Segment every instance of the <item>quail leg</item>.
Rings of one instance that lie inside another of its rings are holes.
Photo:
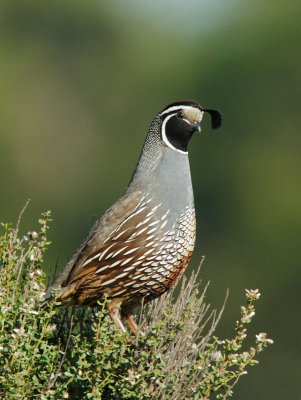
[[[121,320],[120,311],[120,307],[122,303],[123,302],[119,299],[114,299],[116,300],[112,300],[108,305],[108,308],[109,314],[112,320],[117,328],[121,333],[125,333],[127,332]]]
[[[121,316],[126,322],[132,333],[136,334],[138,331],[139,330],[138,327],[137,323],[135,321],[133,313],[135,306],[131,305],[126,305],[128,306],[123,306],[121,309]]]
[[[132,332],[135,334],[138,332],[138,326],[136,322],[135,321],[133,314],[130,314],[126,316],[125,319],[127,323],[127,324]]]

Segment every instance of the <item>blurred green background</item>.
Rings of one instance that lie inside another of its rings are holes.
[[[24,230],[34,227],[40,211],[51,209],[54,217],[50,234],[53,244],[48,255],[47,264],[52,272],[56,263],[61,267],[83,239],[94,219],[116,200],[129,180],[151,119],[168,102],[192,98],[207,107],[220,109],[224,116],[224,126],[217,132],[211,132],[207,120],[202,135],[194,137],[190,147],[190,155],[199,229],[196,253],[189,268],[196,268],[202,255],[207,256],[202,273],[204,282],[212,281],[206,299],[214,306],[221,306],[228,287],[230,295],[218,332],[220,336],[230,335],[244,298],[244,288],[260,288],[262,295],[251,334],[266,330],[276,343],[260,357],[261,364],[240,381],[233,399],[301,399],[301,345],[300,297],[301,173],[300,97],[301,91],[301,3],[293,0],[281,1],[203,0],[170,1],[164,0],[66,1],[2,0],[0,4],[0,220],[15,221],[19,211],[29,197],[31,202],[24,218]]]

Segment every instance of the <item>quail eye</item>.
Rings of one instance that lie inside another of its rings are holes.
[[[177,114],[177,117],[182,119],[184,116],[183,111],[179,111]]]

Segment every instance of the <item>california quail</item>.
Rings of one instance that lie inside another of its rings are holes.
[[[121,319],[125,319],[133,333],[138,329],[133,317],[133,309],[143,301],[146,302],[157,297],[175,285],[182,275],[190,259],[194,248],[196,224],[193,193],[187,148],[190,139],[195,131],[200,131],[200,124],[205,111],[211,115],[212,128],[218,128],[221,123],[221,114],[217,111],[203,108],[194,101],[183,101],[170,104],[155,116],[151,124],[138,162],[130,182],[124,194],[93,226],[86,240],[67,265],[51,289],[58,289],[55,299],[65,305],[91,305],[97,302],[105,292],[111,300],[108,307],[109,313],[117,328],[122,332],[126,331]]]

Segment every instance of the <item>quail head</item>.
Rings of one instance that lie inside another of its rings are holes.
[[[193,134],[201,130],[201,123],[204,113],[210,113],[212,128],[218,128],[221,124],[221,116],[218,111],[204,108],[194,101],[181,101],[169,105],[156,115],[152,121],[139,159],[131,180],[124,193],[104,214],[93,226],[87,238],[67,265],[50,290],[55,290],[55,298],[63,305],[93,305],[106,293],[109,299],[108,306],[109,313],[117,328],[122,332],[126,331],[122,320],[125,320],[132,331],[136,332],[138,328],[133,316],[133,309],[143,301],[147,302],[159,296],[174,286],[182,275],[191,257],[194,248],[196,225],[193,193],[187,147]]]

